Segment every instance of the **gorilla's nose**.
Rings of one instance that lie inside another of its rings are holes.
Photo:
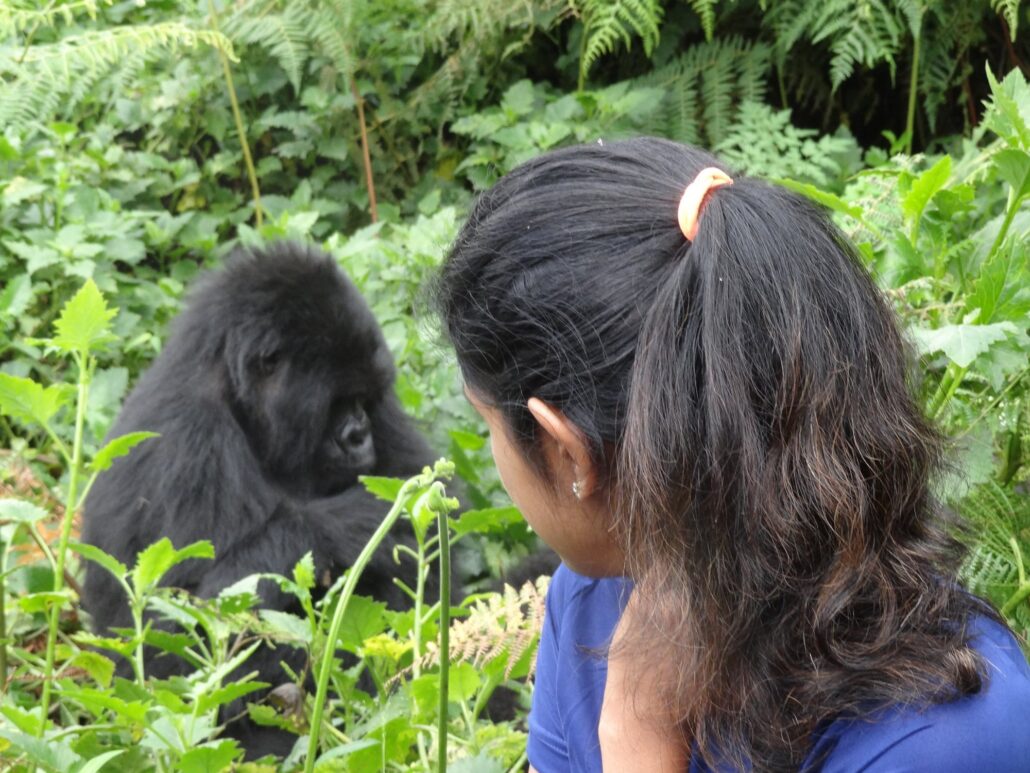
[[[337,437],[337,443],[345,455],[349,467],[356,469],[371,467],[375,461],[375,451],[370,422],[366,414],[359,416],[350,416],[340,427]]]

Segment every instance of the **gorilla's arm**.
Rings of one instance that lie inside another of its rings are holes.
[[[312,552],[317,578],[320,582],[327,571],[334,580],[340,572],[352,565],[385,516],[389,506],[358,486],[335,496],[303,502],[283,501],[263,524],[241,535],[222,551],[204,573],[196,594],[203,597],[216,595],[221,589],[250,574],[269,571],[289,577],[296,562],[308,551]],[[395,546],[410,541],[398,536],[410,527],[402,523],[385,537],[363,573],[358,592],[371,593],[395,607],[404,603],[391,578],[398,577],[413,587],[415,567],[411,560],[401,555],[400,564],[393,560]],[[264,606],[284,609],[291,600],[269,583],[263,583],[261,590]],[[195,576],[196,569],[183,564],[184,577]]]

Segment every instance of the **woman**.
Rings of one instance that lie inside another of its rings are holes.
[[[443,268],[439,303],[472,401],[490,427],[493,453],[506,488],[535,530],[564,558],[549,591],[530,725],[529,762],[539,772],[602,770],[683,770],[1030,770],[1030,672],[1015,640],[989,607],[954,584],[958,548],[940,525],[928,484],[940,464],[941,438],[922,416],[909,391],[907,351],[892,313],[841,234],[808,201],[754,178],[730,178],[716,158],[697,149],[654,138],[557,150],[520,166],[478,199]]]

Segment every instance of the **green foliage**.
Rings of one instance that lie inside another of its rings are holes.
[[[575,4],[583,20],[581,51],[579,66],[579,89],[583,89],[587,75],[592,65],[604,55],[615,51],[622,42],[627,48],[631,46],[634,35],[641,37],[645,52],[649,55],[658,43],[663,9],[659,0],[578,0]]]
[[[9,49],[6,57],[0,55],[0,76],[7,76],[0,92],[0,124],[26,124],[54,114],[60,108],[66,110],[85,98],[103,77],[130,78],[163,51],[177,51],[203,44],[220,50],[231,58],[235,58],[230,41],[219,33],[190,27],[178,21],[142,25],[127,25],[106,30],[90,31],[65,36],[57,42],[31,46],[17,59]]]
[[[883,61],[889,66],[892,78],[906,27],[901,7],[912,3],[897,3],[892,0],[785,0],[771,4],[768,22],[775,34],[775,51],[781,62],[802,38],[814,44],[826,43],[831,50],[830,75],[831,86],[836,89],[860,67],[872,67]]]
[[[794,179],[813,183],[823,188],[837,187],[846,160],[861,153],[852,137],[820,135],[815,130],[796,128],[791,122],[789,110],[777,111],[759,102],[744,102],[740,107],[738,120],[715,147],[715,151],[728,162],[749,173],[774,178],[790,177]]]
[[[664,95],[659,111],[647,125],[651,131],[679,141],[711,146],[721,141],[738,121],[741,106],[746,103],[761,103],[765,97],[770,55],[768,46],[731,36],[714,41],[695,44],[670,63],[632,82],[635,88],[656,89]]]

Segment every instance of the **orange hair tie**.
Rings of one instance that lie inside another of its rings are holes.
[[[678,220],[681,231],[688,241],[693,241],[696,237],[701,209],[709,192],[717,188],[734,184],[733,180],[723,171],[715,167],[708,167],[701,170],[695,178],[686,188],[680,201],[678,209]]]

